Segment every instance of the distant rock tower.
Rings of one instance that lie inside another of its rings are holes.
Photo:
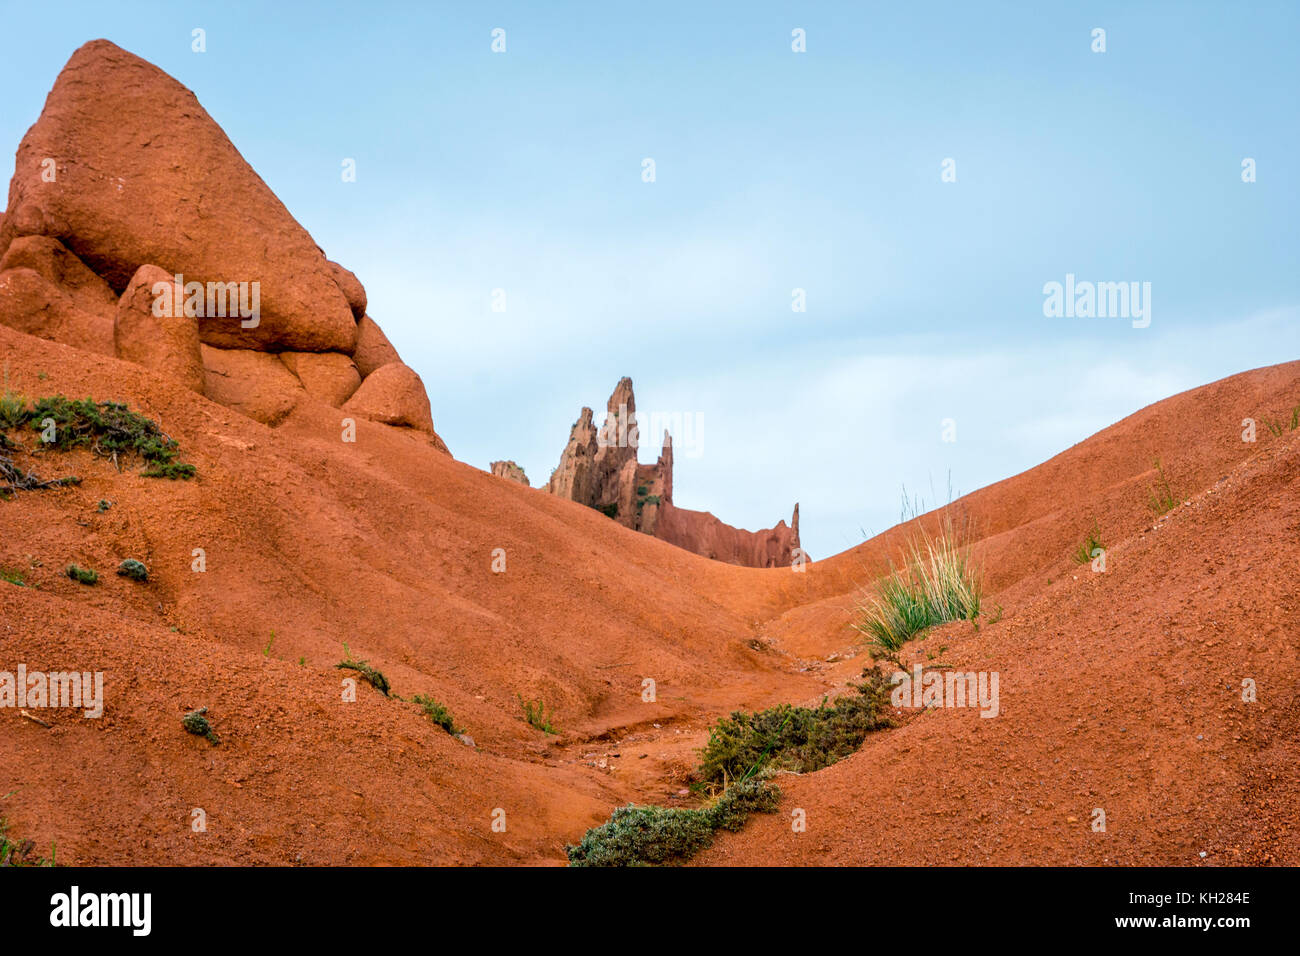
[[[676,508],[673,504],[673,452],[671,435],[665,431],[659,457],[654,465],[641,465],[637,459],[640,438],[631,378],[623,377],[609,398],[604,423],[597,429],[592,410],[585,406],[573,426],[559,463],[545,487],[547,492],[597,509],[624,526],[657,537],[691,551],[729,563],[758,567],[790,567],[799,544],[797,503],[790,528],[782,521],[772,528],[754,533],[726,525],[709,513]]]

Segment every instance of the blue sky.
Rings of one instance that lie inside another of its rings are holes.
[[[820,558],[896,521],[901,489],[967,492],[1030,467],[1148,403],[1237,371],[1300,357],[1300,56],[1300,5],[1290,3],[728,4],[114,4],[65,2],[57,8],[6,2],[0,146],[15,149],[66,59],[82,41],[105,36],[185,82],[318,244],[366,283],[372,314],[427,384],[437,428],[458,458],[482,467],[498,457],[519,460],[535,484],[546,481],[582,404],[600,409],[619,376],[632,375],[642,410],[693,415],[699,423],[699,456],[678,455],[674,500],[750,529],[772,524],[800,500],[805,547]],[[1135,330],[1126,319],[1045,318],[1042,287],[1070,272],[1082,280],[1151,282],[1151,326]],[[791,312],[792,288],[806,289],[807,312]],[[791,52],[792,29],[806,30],[807,53]],[[1256,159],[1257,182],[1241,182],[1243,158]],[[357,182],[341,181],[342,159],[356,159]],[[506,30],[506,53],[491,52],[492,29]],[[206,30],[207,52],[191,51],[193,28]],[[956,442],[942,442],[942,419],[956,420]],[[642,182],[642,159],[655,159],[656,181]],[[940,181],[944,159],[955,160],[956,182]],[[1106,30],[1106,53],[1091,50],[1096,27]],[[506,312],[491,311],[496,288],[506,291]]]

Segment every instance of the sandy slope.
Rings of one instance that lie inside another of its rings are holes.
[[[723,566],[622,528],[597,513],[447,459],[419,435],[360,422],[356,445],[340,441],[339,411],[307,405],[273,431],[127,364],[0,329],[0,362],[19,391],[123,399],[161,421],[201,472],[196,483],[158,482],[81,455],[42,460],[42,473],[77,471],[84,485],[0,501],[0,567],[22,566],[39,591],[0,584],[0,668],[104,670],[108,713],[100,722],[46,711],[51,731],[0,709],[0,795],[14,829],[71,862],[397,863],[563,861],[562,847],[627,799],[673,801],[709,722],[729,709],[816,698],[857,674],[864,656],[827,664],[830,653],[855,654],[847,613],[853,589],[882,567],[897,530],[797,574]],[[982,721],[968,713],[932,712],[874,737],[856,757],[805,779],[785,778],[782,817],[758,820],[702,857],[702,862],[1147,861],[1300,861],[1293,836],[1297,797],[1285,768],[1295,760],[1297,448],[1291,436],[1242,443],[1241,418],[1281,417],[1300,397],[1300,362],[1240,375],[1152,406],[1035,469],[964,498],[1003,620],[992,626],[949,625],[921,644],[950,663],[1002,673],[1003,717]],[[384,699],[364,685],[355,704],[340,701],[342,643],[386,672],[400,696],[429,693],[446,703],[479,745],[473,751],[432,726],[411,703]],[[1187,504],[1152,530],[1144,498],[1157,454]],[[1067,559],[1094,517],[1112,550],[1110,571],[1096,576]],[[551,739],[522,723],[517,695],[546,700],[564,734]],[[224,742],[216,748],[179,730],[180,715],[205,703]],[[127,556],[147,562],[152,581],[138,586],[110,573]],[[99,569],[102,584],[87,589],[60,575],[69,560]],[[1108,833],[1094,836],[1084,824],[1093,805],[1108,808]],[[1261,700],[1247,706],[1227,688],[1255,677]],[[809,833],[791,835],[787,815],[795,805],[809,810]],[[191,808],[208,812],[208,833],[190,832]],[[492,549],[506,549],[507,572],[492,573]],[[641,701],[643,678],[657,681],[657,703]],[[207,572],[190,571],[194,547],[207,552]],[[491,832],[493,809],[506,811],[506,833]]]

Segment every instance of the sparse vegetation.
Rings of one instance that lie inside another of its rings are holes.
[[[600,510],[608,517],[613,518],[617,517],[618,511],[618,505],[616,501],[600,508]]]
[[[26,420],[27,402],[25,397],[6,388],[0,396],[0,430],[8,430],[19,427]]]
[[[131,410],[124,403],[96,402],[90,398],[75,400],[59,395],[38,399],[29,407],[19,399],[7,395],[0,405],[0,420],[6,429],[27,426],[42,434],[41,448],[51,448],[63,451],[85,447],[98,456],[109,459],[120,467],[123,460],[138,457],[147,464],[143,476],[188,480],[196,474],[194,466],[177,461],[180,447],[151,420]]]
[[[902,564],[891,568],[890,573],[879,582],[874,592],[858,605],[852,627],[867,636],[874,651],[884,659],[895,660],[903,645],[914,636],[932,626],[955,620],[974,620],[980,612],[982,593],[979,569],[972,557],[966,533],[957,527],[949,513],[941,518],[937,534],[932,536],[919,524],[904,547]]]
[[[10,838],[8,821],[4,817],[0,817],[0,867],[52,867],[56,865],[54,850],[52,849],[50,858],[46,859],[34,856],[35,842],[30,840],[16,841]],[[4,797],[12,795],[12,791]]]
[[[272,629],[270,632],[270,637],[267,643],[262,650],[262,654],[264,658],[269,658],[272,649],[276,639],[275,631]]]
[[[8,825],[4,818],[0,818],[0,868],[7,867],[54,867],[54,859],[47,860],[31,856],[35,847],[34,841],[12,841],[8,834]]]
[[[754,778],[731,785],[711,805],[701,808],[671,808],[629,805],[616,809],[608,822],[587,831],[580,843],[565,847],[571,866],[624,866],[669,865],[683,862],[710,844],[718,830],[739,831],[752,812],[775,812],[779,801],[780,791],[762,779]]]
[[[189,712],[182,719],[182,725],[185,730],[193,735],[205,737],[212,745],[218,745],[220,741],[205,715],[209,709],[205,706]]]
[[[20,587],[30,587],[23,576],[23,572],[9,567],[0,567],[0,580],[12,585]]]
[[[741,781],[752,778],[759,771],[769,768],[803,773],[821,769],[856,751],[869,732],[889,725],[889,684],[885,676],[873,668],[864,672],[864,683],[852,686],[855,692],[811,708],[786,704],[753,713],[737,712],[715,724],[701,753],[700,778],[704,783],[727,785],[729,781]]]
[[[1166,475],[1161,461],[1157,458],[1154,463],[1157,473],[1157,482],[1148,489],[1148,505],[1157,517],[1167,513],[1177,507],[1178,499],[1172,489],[1169,479]]]
[[[110,501],[102,499],[98,502],[97,509],[100,513],[107,512],[111,508],[112,504]]]
[[[98,575],[95,570],[87,568],[82,568],[75,564],[69,564],[65,569],[65,574],[71,579],[85,585],[93,585],[97,583],[98,579]]]
[[[1293,407],[1288,428],[1284,423],[1268,419],[1265,419],[1265,423],[1269,430],[1275,437],[1279,437],[1287,430],[1293,431],[1300,427],[1300,404]]]
[[[348,669],[358,673],[374,687],[386,696],[390,696],[391,686],[389,681],[384,674],[370,665],[364,660],[354,660],[346,643],[344,644],[345,660],[335,665],[337,669]]]
[[[116,573],[120,576],[126,577],[132,580],[143,582],[148,581],[148,571],[146,566],[138,560],[134,559],[125,559],[119,566]]]
[[[443,704],[429,696],[416,694],[412,699],[414,703],[420,706],[427,717],[434,723],[451,735],[463,734],[463,729],[456,726],[453,716]]]
[[[531,726],[548,734],[555,735],[559,733],[553,723],[554,714],[547,715],[544,703],[541,699],[535,701],[525,701],[521,696],[519,700],[524,713],[525,720]]]
[[[1089,564],[1093,559],[1095,550],[1104,549],[1104,545],[1102,542],[1098,523],[1095,521],[1087,533],[1085,539],[1074,552],[1073,559],[1077,564]]]

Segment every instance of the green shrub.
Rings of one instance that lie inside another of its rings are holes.
[[[141,562],[135,559],[125,559],[119,566],[116,573],[129,579],[142,582],[147,581],[148,577],[148,571],[145,565]]]
[[[811,708],[786,704],[753,713],[735,712],[715,724],[701,753],[699,776],[703,782],[726,785],[730,781],[747,779],[766,768],[805,772],[811,772],[832,764],[856,751],[869,732],[890,725],[889,704],[890,684],[881,672],[871,669],[864,673],[864,684],[852,685],[855,692]]]
[[[615,809],[609,822],[587,831],[580,843],[565,848],[571,866],[626,866],[669,865],[683,862],[712,843],[716,830],[739,831],[751,812],[775,812],[781,792],[762,779],[751,779],[733,785],[721,794],[712,805],[697,809],[629,805]]]
[[[65,574],[71,579],[85,585],[92,585],[96,584],[98,580],[98,573],[92,569],[88,569],[82,568],[75,564],[69,564],[65,569]]]
[[[937,535],[931,536],[919,525],[904,547],[903,562],[878,583],[875,592],[859,603],[852,626],[867,636],[874,650],[887,659],[894,659],[907,641],[929,627],[955,620],[974,620],[980,612],[982,589],[979,569],[972,556],[966,534],[958,530],[949,514],[941,519]]]
[[[37,432],[44,432],[47,419],[54,423],[54,440],[41,445],[65,451],[77,448],[86,448],[99,457],[107,458],[119,465],[125,459],[137,456],[147,464],[143,476],[188,479],[196,475],[195,466],[178,462],[179,446],[151,420],[130,410],[124,403],[96,402],[92,399],[75,400],[59,395],[39,399],[23,415],[21,421],[7,427],[25,424]]]
[[[189,712],[182,719],[182,726],[188,732],[194,735],[205,737],[211,743],[215,745],[220,744],[219,740],[206,716],[208,708],[205,706]]]
[[[428,696],[416,694],[412,699],[415,703],[420,706],[426,716],[450,735],[455,735],[463,733],[463,728],[458,728],[451,713],[443,704]]]

